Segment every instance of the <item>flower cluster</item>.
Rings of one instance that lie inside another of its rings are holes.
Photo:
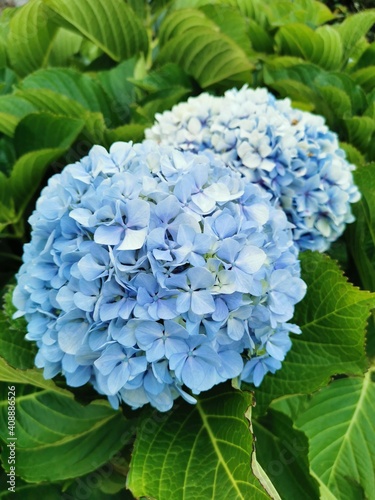
[[[278,100],[265,89],[252,90],[245,86],[240,90],[229,90],[222,98],[204,94],[177,105],[171,110],[158,115],[155,125],[146,131],[146,138],[155,140],[159,143],[190,151],[214,153],[230,167],[238,169],[247,180],[258,184],[272,194],[274,202],[282,207],[290,222],[294,224],[293,237],[301,250],[307,249],[325,251],[343,232],[346,224],[353,221],[350,204],[359,200],[360,194],[353,182],[352,173],[354,166],[346,161],[344,151],[339,148],[337,136],[328,129],[322,117],[291,108],[290,99]]]
[[[122,400],[136,409],[148,402],[163,412],[170,409],[179,394],[192,403],[193,395],[234,377],[259,385],[267,371],[276,372],[291,344],[289,332],[299,333],[298,326],[287,323],[293,317],[294,305],[304,297],[306,285],[300,278],[298,254],[285,213],[270,203],[270,196],[256,184],[246,183],[239,172],[230,170],[221,162],[208,157],[145,142],[144,144],[114,143],[108,152],[100,146],[94,146],[88,156],[53,176],[42,192],[29,222],[32,227],[31,242],[25,245],[24,257],[13,299],[20,315],[25,315],[28,323],[27,339],[37,342],[36,366],[44,369],[45,378],[50,378],[61,372],[69,385],[75,387],[91,382],[99,393],[107,395],[115,408]]]

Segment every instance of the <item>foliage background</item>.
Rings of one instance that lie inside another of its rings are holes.
[[[3,474],[0,498],[123,498],[146,497],[161,499],[281,498],[342,499],[375,498],[375,367],[375,316],[369,314],[375,305],[375,162],[375,54],[373,1],[323,3],[313,0],[210,0],[64,0],[31,0],[21,8],[3,10],[0,20],[0,281],[3,308],[0,313],[0,414],[6,424],[7,386],[17,384],[17,494],[9,493],[6,486],[8,428],[1,426]],[[179,400],[172,411],[163,415],[149,408],[135,412],[125,408],[115,412],[88,387],[70,391],[60,378],[48,382],[33,366],[34,347],[23,339],[26,327],[22,320],[12,320],[11,290],[29,232],[27,221],[42,187],[53,173],[84,156],[93,144],[108,146],[116,140],[142,141],[144,129],[153,122],[155,114],[190,96],[206,91],[219,95],[232,86],[265,86],[279,97],[290,97],[295,106],[323,115],[337,133],[350,160],[358,166],[355,176],[363,198],[354,208],[356,221],[326,255],[308,252],[300,256],[308,294],[296,310],[294,321],[302,327],[303,335],[295,339],[281,371],[267,377],[260,388],[240,391],[225,384],[202,396],[194,407]]]

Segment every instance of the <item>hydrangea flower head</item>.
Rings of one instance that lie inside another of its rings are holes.
[[[344,151],[340,149],[336,135],[327,128],[322,117],[292,108],[289,99],[278,100],[265,89],[252,90],[245,86],[241,90],[231,89],[222,97],[216,97],[206,94],[191,98],[186,102],[178,104],[171,110],[157,115],[155,125],[146,131],[146,138],[184,150],[214,154],[225,162],[228,166],[239,170],[246,180],[259,184],[271,194],[275,203],[281,206],[294,226],[294,239],[302,251],[306,249],[324,251],[343,233],[346,224],[353,221],[350,204],[359,200],[360,194],[353,182],[352,171],[355,167],[346,161]]]
[[[36,366],[43,368],[46,379],[62,373],[70,386],[76,387],[91,382],[98,392],[107,396],[114,407],[123,401],[136,409],[148,402],[163,412],[170,409],[175,398],[181,395],[190,402],[194,402],[193,396],[219,383],[236,377],[259,386],[265,373],[278,369],[291,345],[288,332],[300,333],[298,327],[289,323],[296,303],[302,299],[306,287],[301,279],[297,252],[285,214],[270,203],[270,196],[258,186],[245,183],[239,172],[229,170],[223,163],[207,157],[147,143],[142,144],[114,143],[108,152],[100,146],[94,146],[88,156],[53,176],[42,192],[30,221],[32,230],[30,243],[25,245],[24,257],[13,299],[20,315],[25,315],[28,325],[27,339],[37,342]]]

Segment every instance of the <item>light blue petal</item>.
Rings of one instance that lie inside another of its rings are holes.
[[[143,245],[145,241],[147,234],[147,229],[134,230],[129,228],[127,228],[125,232],[125,236],[121,244],[116,248],[119,250],[135,250],[140,249]]]
[[[207,291],[202,290],[200,291],[196,291],[192,293],[191,300],[191,308],[192,312],[196,314],[201,315],[212,313],[215,311],[215,303],[211,293]]]
[[[110,374],[109,374],[107,383],[108,385],[109,393],[112,395],[116,394],[125,384],[129,378],[130,375],[128,363],[120,363],[114,367]]]
[[[127,217],[126,224],[128,228],[132,228],[137,229],[144,228],[149,225],[150,215],[150,204],[145,201],[141,200],[131,200],[126,203],[125,209],[125,213]]]
[[[176,302],[176,308],[178,313],[184,313],[188,311],[189,311],[192,297],[190,293],[181,292],[178,296]]]
[[[191,284],[191,288],[194,290],[205,289],[209,288],[214,285],[215,279],[211,272],[207,269],[202,267],[195,267],[187,270],[187,275],[189,279]]]
[[[106,226],[102,225],[95,230],[94,237],[94,242],[105,245],[117,245],[121,240],[124,233],[124,227],[117,225]]]
[[[137,340],[138,344],[142,349],[147,350],[151,345],[154,342],[162,337],[164,330],[163,326],[159,323],[154,322],[150,321],[143,321],[135,328],[135,336]]]

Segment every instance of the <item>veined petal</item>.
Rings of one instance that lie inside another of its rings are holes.
[[[147,228],[138,230],[135,230],[127,228],[125,231],[125,236],[122,242],[117,248],[119,250],[135,250],[140,249],[143,245],[145,241],[147,234]]]
[[[105,245],[117,245],[121,240],[122,236],[124,232],[124,227],[117,225],[111,225],[107,226],[101,225],[95,230],[94,237],[94,242]]]

